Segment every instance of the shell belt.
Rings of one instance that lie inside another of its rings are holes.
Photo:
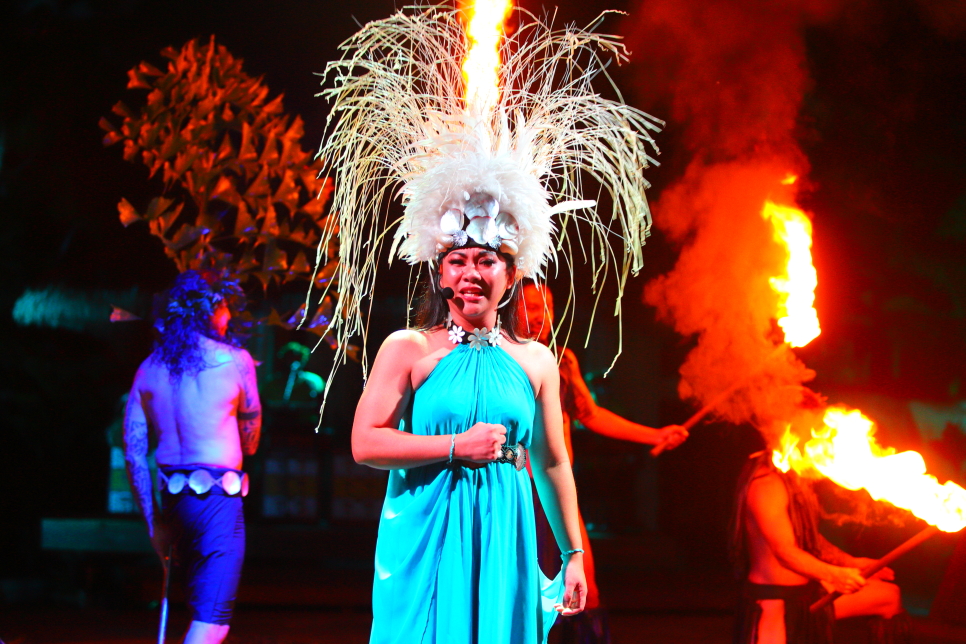
[[[249,489],[249,478],[247,473],[240,471],[224,468],[216,468],[216,472],[224,472],[216,478],[208,468],[201,467],[189,468],[177,471],[169,475],[163,471],[159,471],[159,484],[162,489],[173,495],[192,492],[197,495],[202,495],[208,493],[214,488],[219,488],[226,496],[247,496]]]

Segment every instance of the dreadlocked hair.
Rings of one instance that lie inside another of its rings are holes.
[[[208,367],[201,345],[200,338],[205,337],[231,346],[240,347],[244,339],[234,316],[244,307],[244,295],[235,280],[220,280],[215,276],[188,270],[178,276],[168,294],[166,306],[159,316],[155,325],[160,334],[155,347],[154,358],[166,366],[171,379],[177,383],[185,374],[191,376]],[[212,316],[220,302],[225,302],[233,315],[225,336],[218,335],[212,327]]]

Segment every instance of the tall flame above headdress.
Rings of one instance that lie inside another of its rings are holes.
[[[392,252],[412,263],[436,261],[442,251],[471,242],[498,249],[513,257],[518,277],[541,278],[550,259],[561,251],[571,267],[571,245],[566,238],[566,224],[571,216],[582,222],[580,245],[597,289],[613,267],[622,293],[627,276],[643,267],[642,248],[651,224],[643,174],[657,149],[648,131],[657,131],[663,122],[619,101],[605,99],[595,92],[590,81],[604,72],[605,58],[628,59],[618,37],[592,33],[604,15],[584,30],[571,26],[558,30],[517,8],[520,25],[514,34],[503,39],[498,55],[498,86],[484,101],[468,97],[463,65],[470,42],[459,11],[438,7],[405,9],[384,20],[369,23],[340,46],[344,57],[328,64],[324,77],[333,83],[320,93],[333,104],[320,154],[335,185],[332,207],[338,227],[330,229],[320,245],[319,261],[336,234],[339,242],[339,311],[334,311],[332,329],[342,347],[350,335],[365,334],[363,299],[372,294],[380,248],[394,224]],[[611,198],[610,217],[600,217],[595,202],[583,199],[582,180],[592,177]],[[402,219],[389,221],[388,204],[399,193],[405,208]],[[622,253],[613,250],[615,240],[621,241]]]

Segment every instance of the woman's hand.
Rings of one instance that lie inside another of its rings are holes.
[[[565,591],[562,603],[555,605],[555,609],[562,615],[573,615],[584,611],[587,594],[587,585],[583,565],[582,553],[576,553],[569,557],[564,573],[565,585]]]
[[[860,573],[859,568],[831,566],[832,571],[828,581],[834,589],[836,591],[843,594],[850,594],[857,591],[866,585],[867,581]]]
[[[506,429],[503,425],[478,422],[467,431],[456,436],[454,454],[454,459],[482,463],[493,462],[503,454],[501,448],[506,440]]]

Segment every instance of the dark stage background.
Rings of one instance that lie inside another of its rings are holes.
[[[306,120],[303,148],[317,148],[328,107],[316,97],[319,73],[358,24],[390,14],[390,2],[197,2],[134,0],[15,0],[0,8],[0,432],[0,604],[121,601],[110,579],[91,586],[82,566],[63,574],[63,559],[40,548],[42,517],[106,517],[110,464],[107,433],[120,414],[119,401],[152,343],[145,323],[108,324],[109,303],[137,305],[168,286],[176,271],[144,225],[120,226],[116,205],[122,196],[141,206],[160,189],[142,166],[124,162],[118,148],[103,148],[98,121],[118,99],[139,106],[142,96],[126,88],[127,71],[143,59],[161,66],[160,49],[213,35],[276,93],[284,93],[286,110]],[[748,44],[772,18],[796,37],[786,44],[806,80],[790,135],[811,164],[802,205],[814,214],[819,313],[825,332],[799,355],[819,375],[812,388],[856,406],[896,410],[882,433],[898,446],[925,449],[932,470],[962,482],[960,432],[938,446],[920,438],[907,407],[912,399],[951,409],[966,399],[966,44],[966,12],[958,1],[692,2],[696,16],[705,8],[737,17],[736,50],[719,46],[720,75],[688,75],[703,64],[701,28],[717,33],[714,21],[681,36],[663,2],[562,2],[558,17],[586,24],[604,7],[629,11],[606,26],[629,37],[633,63],[612,70],[628,101],[669,121],[659,139],[662,166],[649,171],[656,220],[661,218],[661,191],[678,181],[694,158],[713,153],[692,136],[705,114],[682,105],[681,80],[691,78],[710,105],[755,107]],[[753,429],[712,424],[699,428],[684,446],[653,461],[644,449],[578,431],[576,467],[584,514],[605,543],[658,544],[655,551],[612,549],[635,566],[726,572],[726,530],[734,480],[745,457],[761,444]],[[645,283],[673,268],[678,251],[657,231],[646,248],[646,270],[629,282],[624,305],[624,353],[607,379],[601,378],[616,348],[616,323],[602,306],[590,345],[582,346],[590,313],[583,307],[576,316],[574,348],[601,404],[634,420],[656,426],[684,420],[692,409],[676,399],[677,370],[692,344],[661,324],[641,299]],[[358,367],[343,368],[320,434],[313,433],[315,402],[298,408],[272,407],[266,428],[266,449],[317,454],[323,476],[333,475],[332,455],[345,455],[352,409],[361,387]],[[404,323],[406,268],[397,263],[378,288],[371,348]],[[258,334],[252,345],[266,389],[288,368],[277,352],[288,341],[310,342],[310,337],[275,329]],[[860,528],[836,532],[845,543],[863,543],[873,550],[900,539],[891,528]],[[331,502],[338,493],[329,482],[318,489],[319,511],[310,524],[332,530],[360,523],[332,516]],[[52,306],[36,319],[16,322],[12,311],[27,292],[52,294]],[[927,601],[942,571],[920,572],[908,571]],[[948,536],[923,559],[931,566],[947,557],[953,542]],[[307,368],[327,376],[328,351],[322,347]],[[750,108],[741,116],[751,130],[763,115]],[[280,294],[277,307],[294,309],[298,295]],[[251,503],[251,521],[270,524]],[[57,301],[74,312],[56,315]],[[566,289],[563,275],[549,282]]]

